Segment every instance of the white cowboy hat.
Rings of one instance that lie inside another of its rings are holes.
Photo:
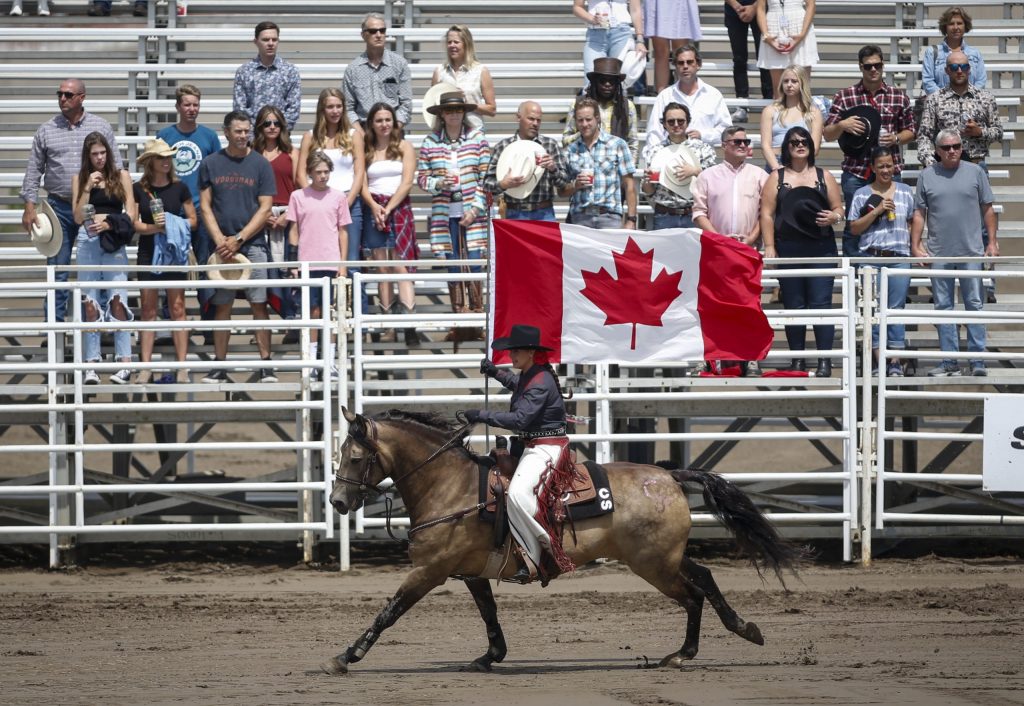
[[[163,139],[150,139],[145,144],[144,150],[137,158],[137,162],[143,162],[151,158],[158,157],[171,157],[177,154],[178,148],[169,146]]]
[[[536,163],[536,157],[546,153],[543,147],[538,143],[531,140],[519,139],[506,146],[499,157],[496,169],[496,177],[499,182],[507,176],[524,177],[525,181],[521,185],[512,187],[504,191],[514,199],[524,199],[535,189],[545,170]]]
[[[622,84],[623,90],[627,90],[643,75],[646,70],[647,64],[647,55],[636,51],[635,42],[630,42],[624,48],[619,58],[622,63],[622,71],[625,76]]]
[[[250,278],[251,274],[250,260],[240,253],[236,254],[233,262],[226,262],[222,260],[218,254],[214,252],[207,261],[208,265],[218,266],[227,264],[232,265],[248,265],[241,269],[230,268],[222,270],[216,269],[207,271],[207,277],[211,280],[246,280]]]
[[[441,82],[430,87],[423,98],[422,109],[421,113],[424,121],[428,128],[433,130],[435,123],[435,116],[431,114],[430,109],[437,105],[442,94],[446,93],[459,91],[459,87],[447,82]]]
[[[54,257],[60,250],[63,242],[64,232],[58,217],[52,207],[46,200],[42,200],[37,206],[38,211],[35,219],[30,228],[30,236],[31,242],[44,257]]]
[[[694,176],[681,179],[676,176],[674,167],[684,163],[693,166],[699,166],[699,160],[696,154],[683,143],[669,145],[660,150],[652,161],[650,169],[660,172],[659,184],[669,190],[685,198],[692,198],[691,191],[691,186]]]

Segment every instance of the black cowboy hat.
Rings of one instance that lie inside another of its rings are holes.
[[[868,198],[866,202],[863,206],[859,214],[859,217],[863,217],[879,206],[883,201],[883,197],[878,194],[871,194]]]
[[[856,158],[865,158],[869,157],[871,149],[877,146],[881,129],[881,115],[875,107],[865,104],[860,104],[847,109],[840,113],[840,120],[852,117],[858,117],[868,127],[863,134],[857,135],[844,131],[839,136],[838,143],[842,151],[847,157]]]
[[[510,335],[506,337],[495,339],[492,344],[491,348],[497,351],[516,349],[532,349],[548,351],[552,351],[552,348],[541,345],[540,341],[541,335],[540,329],[533,326],[521,324],[517,324],[512,326]]]
[[[440,115],[446,108],[459,108],[467,112],[473,111],[477,108],[477,104],[471,103],[467,103],[463,92],[459,91],[454,91],[441,94],[436,105],[431,106],[427,108],[428,112],[434,115]]]
[[[816,239],[833,237],[832,227],[816,225],[817,212],[830,209],[826,198],[817,188],[802,186],[793,189],[785,194],[780,207],[781,225],[785,230],[784,236],[795,235]]]
[[[621,82],[627,77],[622,71],[622,60],[612,57],[602,57],[595,59],[592,70],[586,74],[588,80],[595,81],[598,76],[609,76],[614,78]]]

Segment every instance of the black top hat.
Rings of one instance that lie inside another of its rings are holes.
[[[828,238],[833,236],[832,228],[828,226],[821,227],[816,224],[818,211],[830,209],[825,195],[819,190],[813,187],[801,186],[793,189],[784,194],[779,210],[779,218],[776,223],[776,228],[782,238],[802,237],[814,239]]]
[[[474,111],[477,107],[477,104],[471,103],[467,103],[463,92],[459,91],[454,91],[441,94],[436,105],[427,108],[428,112],[434,115],[440,115],[445,109],[452,108],[459,108],[466,112]]]
[[[838,143],[845,156],[853,158],[865,158],[869,157],[871,149],[878,145],[879,136],[881,128],[881,115],[875,107],[865,104],[860,104],[847,109],[840,113],[840,120],[855,116],[865,123],[867,129],[860,136],[845,131],[841,133],[838,139]]]
[[[492,344],[492,349],[499,351],[503,350],[518,349],[534,349],[548,351],[554,350],[549,347],[541,345],[540,341],[541,335],[540,329],[533,326],[521,324],[517,324],[512,326],[510,335],[506,337],[495,339]]]
[[[586,74],[588,80],[595,81],[597,76],[609,76],[615,78],[619,81],[623,81],[626,77],[622,70],[622,60],[612,57],[602,57],[594,60],[593,69]]]

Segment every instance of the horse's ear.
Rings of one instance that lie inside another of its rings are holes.
[[[351,412],[345,407],[343,405],[342,409],[343,415],[347,422],[350,424],[354,423],[358,418],[359,415]]]

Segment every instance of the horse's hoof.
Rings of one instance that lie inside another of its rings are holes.
[[[681,669],[693,657],[687,657],[679,653],[673,653],[663,658],[659,663],[659,668],[668,668]]]
[[[467,672],[485,673],[493,671],[492,670],[490,661],[482,658],[478,658],[460,670],[460,671]]]
[[[348,673],[348,665],[336,656],[325,662],[320,665],[322,672],[329,675],[344,675]]]
[[[748,622],[742,636],[749,641],[760,646],[763,646],[765,642],[761,632],[756,624],[752,622]]]

